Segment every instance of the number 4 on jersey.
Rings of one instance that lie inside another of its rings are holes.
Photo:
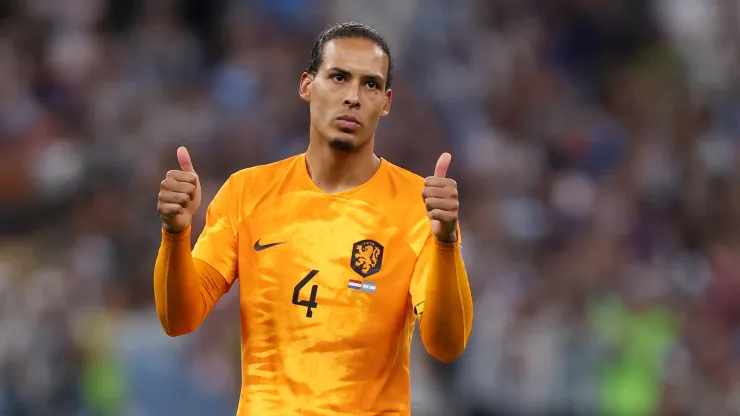
[[[307,307],[306,317],[311,319],[312,315],[312,308],[316,308],[318,305],[316,300],[318,285],[313,285],[311,289],[311,293],[308,300],[299,300],[300,294],[301,289],[317,274],[318,274],[318,270],[313,270],[305,276],[294,288],[292,303],[296,305],[303,306]]]

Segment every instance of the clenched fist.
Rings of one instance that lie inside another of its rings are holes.
[[[193,215],[199,208],[201,201],[201,189],[198,177],[194,169],[188,152],[185,147],[179,147],[177,151],[177,157],[181,170],[172,170],[166,173],[166,177],[161,183],[157,207],[159,214],[162,219],[165,230],[170,233],[179,233],[186,229],[191,223]]]

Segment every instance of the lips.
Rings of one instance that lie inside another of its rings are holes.
[[[336,118],[337,125],[341,129],[353,130],[359,127],[361,124],[357,118],[353,116],[344,115]]]

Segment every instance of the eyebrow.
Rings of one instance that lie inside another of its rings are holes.
[[[382,75],[376,74],[363,74],[360,78],[366,81],[372,81],[380,85],[385,85],[385,80]],[[339,67],[333,67],[328,70],[331,73],[336,73],[342,75],[346,77],[350,77],[353,75],[347,70],[343,69]]]

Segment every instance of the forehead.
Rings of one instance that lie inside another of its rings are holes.
[[[332,40],[324,45],[323,60],[322,66],[325,68],[340,68],[350,72],[354,72],[377,75],[383,77],[387,71],[388,63],[388,58],[381,48],[376,44],[370,40],[361,38],[342,38]]]

